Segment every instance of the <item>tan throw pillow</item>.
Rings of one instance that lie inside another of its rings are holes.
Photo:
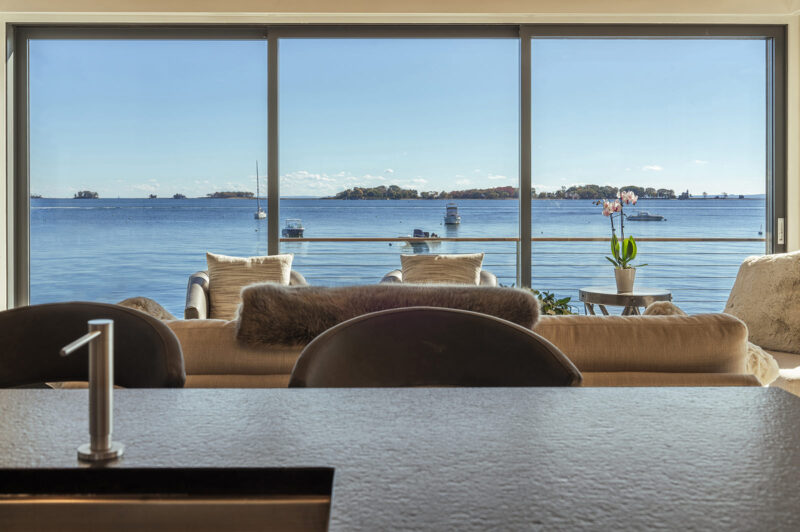
[[[735,316],[744,321],[748,328],[750,341],[764,349],[795,353],[800,353],[800,298],[797,293],[800,286],[800,252],[748,257],[742,263],[725,307],[724,312]]]
[[[240,293],[242,288],[250,284],[264,282],[272,282],[283,285],[289,285],[293,254],[288,254],[243,258],[207,253],[207,259],[209,279],[209,292],[210,318],[230,320],[234,319],[241,300]]]
[[[432,255],[401,255],[401,264],[403,283],[411,283],[437,284],[442,283],[479,285],[481,267],[484,253],[474,254]]]

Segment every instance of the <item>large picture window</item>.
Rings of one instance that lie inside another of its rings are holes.
[[[518,209],[514,191],[518,190],[518,45],[515,39],[370,39],[286,39],[280,39],[280,142],[282,234],[286,225],[301,220],[307,241],[285,233],[280,250],[295,254],[294,262],[312,284],[355,284],[379,282],[383,275],[400,267],[400,254],[427,253],[485,253],[484,265],[505,284],[514,284]],[[459,223],[446,223],[447,206],[457,209]],[[425,240],[413,240],[415,232],[432,237]],[[400,238],[394,241],[363,241],[367,239]],[[506,200],[482,199],[493,194]]]
[[[311,26],[160,28],[16,28],[14,65],[14,194],[11,235],[12,305],[68,300],[118,301],[135,296],[150,297],[180,318],[189,274],[205,268],[205,252],[239,256],[293,253],[293,268],[314,285],[372,284],[400,265],[401,254],[483,252],[483,266],[504,286],[530,286],[566,299],[577,312],[579,288],[613,284],[613,270],[606,260],[610,225],[597,202],[610,199],[621,190],[634,190],[640,199],[625,214],[646,211],[662,220],[625,222],[639,244],[638,283],[670,289],[677,304],[690,312],[721,310],[743,256],[785,250],[778,226],[785,217],[785,29],[777,26]]]
[[[236,194],[256,191],[256,163],[266,167],[266,39],[169,39],[155,38],[33,38],[28,41],[29,115],[28,127],[30,218],[29,302],[35,303],[70,300],[95,300],[113,302],[140,295],[156,300],[177,316],[181,316],[187,275],[205,268],[205,251],[235,255],[266,254],[266,237],[252,221],[253,198]]]

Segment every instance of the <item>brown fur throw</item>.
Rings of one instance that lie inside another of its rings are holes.
[[[340,287],[298,286],[282,286],[272,283],[248,285],[242,292],[242,304],[240,308],[237,335],[239,341],[246,344],[285,345],[304,345],[329,328],[354,317],[382,310],[418,306],[444,307],[472,311],[490,315],[532,328],[538,318],[539,312],[538,300],[528,291],[507,287],[392,284]]]
[[[157,302],[151,299],[144,297],[135,297],[133,298],[129,298],[117,303],[119,305],[141,311],[160,320],[175,320],[176,318]]]

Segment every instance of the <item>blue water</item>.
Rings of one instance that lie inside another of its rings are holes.
[[[205,267],[205,251],[238,256],[264,255],[267,251],[267,221],[253,220],[254,200],[168,199],[33,199],[31,207],[31,303],[72,300],[119,301],[128,297],[143,296],[156,300],[177,316],[182,316],[188,275]],[[443,225],[446,201],[418,200],[388,201],[350,201],[303,199],[282,199],[281,218],[302,218],[306,237],[394,237],[411,234],[416,227],[443,236],[472,237],[516,237],[518,233],[518,201],[497,200],[458,200],[462,223],[454,229]],[[640,259],[649,265],[637,271],[637,285],[667,288],[673,292],[676,303],[689,312],[721,311],[743,257],[764,253],[765,243],[670,243],[640,242]],[[667,217],[665,222],[627,222],[626,233],[639,237],[757,238],[766,216],[764,199],[720,200],[642,200],[632,212],[641,209]],[[283,242],[281,251],[295,254],[293,266],[314,285],[338,285],[375,283],[387,272],[399,266],[399,254],[414,252],[407,244],[392,243]],[[533,287],[572,297],[577,311],[577,290],[582,287],[613,284],[613,267],[603,258],[608,249],[608,242],[533,242]],[[533,237],[609,237],[609,222],[589,200],[541,200],[533,202]],[[444,253],[485,252],[484,267],[496,274],[503,285],[515,283],[516,242],[443,242],[430,251]]]

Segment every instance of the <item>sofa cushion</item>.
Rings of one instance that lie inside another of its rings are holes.
[[[236,338],[237,322],[221,320],[208,319],[206,320],[177,320],[165,322],[179,339],[184,355],[184,361],[187,373],[193,375],[243,374],[248,375],[290,375],[303,346],[275,345],[265,348],[254,348],[237,343]]]
[[[768,385],[774,381],[778,376],[779,369],[778,364],[770,354],[751,342],[748,342],[747,347],[746,369],[748,373],[754,375],[762,385]],[[659,315],[663,316],[672,315],[689,316],[672,302],[664,301],[662,302],[654,302],[646,308],[644,315],[648,315],[652,316]]]
[[[269,282],[285,285],[289,285],[293,255],[289,254],[243,258],[207,253],[207,258],[209,281],[210,318],[230,320],[235,318],[238,307],[241,301],[240,294],[243,287],[250,284],[262,282]]]
[[[402,278],[404,283],[411,283],[434,284],[438,283],[479,285],[481,267],[484,253],[474,254],[428,255],[401,255]]]
[[[449,285],[431,286],[400,284],[387,284],[341,287],[286,287],[266,283],[248,286],[242,292],[243,303],[239,319],[238,340],[250,345],[305,344],[329,328],[356,316],[387,309],[421,306],[452,308],[488,314],[531,328],[538,318],[538,301],[529,291],[503,287]]]
[[[800,251],[791,253],[748,257],[741,265],[724,311],[741,319],[748,325],[750,341],[764,349],[795,353],[800,353],[800,300],[797,296],[800,291]]]
[[[743,322],[732,316],[720,313],[688,316],[669,315],[665,316],[542,316],[533,330],[554,344],[571,359],[581,372],[655,372],[746,373],[747,329]]]
[[[759,382],[754,375],[730,373],[708,373],[642,372],[620,372],[587,372],[583,373],[582,387],[610,387],[647,386],[651,387],[664,386],[676,387],[681,386],[760,386]]]

